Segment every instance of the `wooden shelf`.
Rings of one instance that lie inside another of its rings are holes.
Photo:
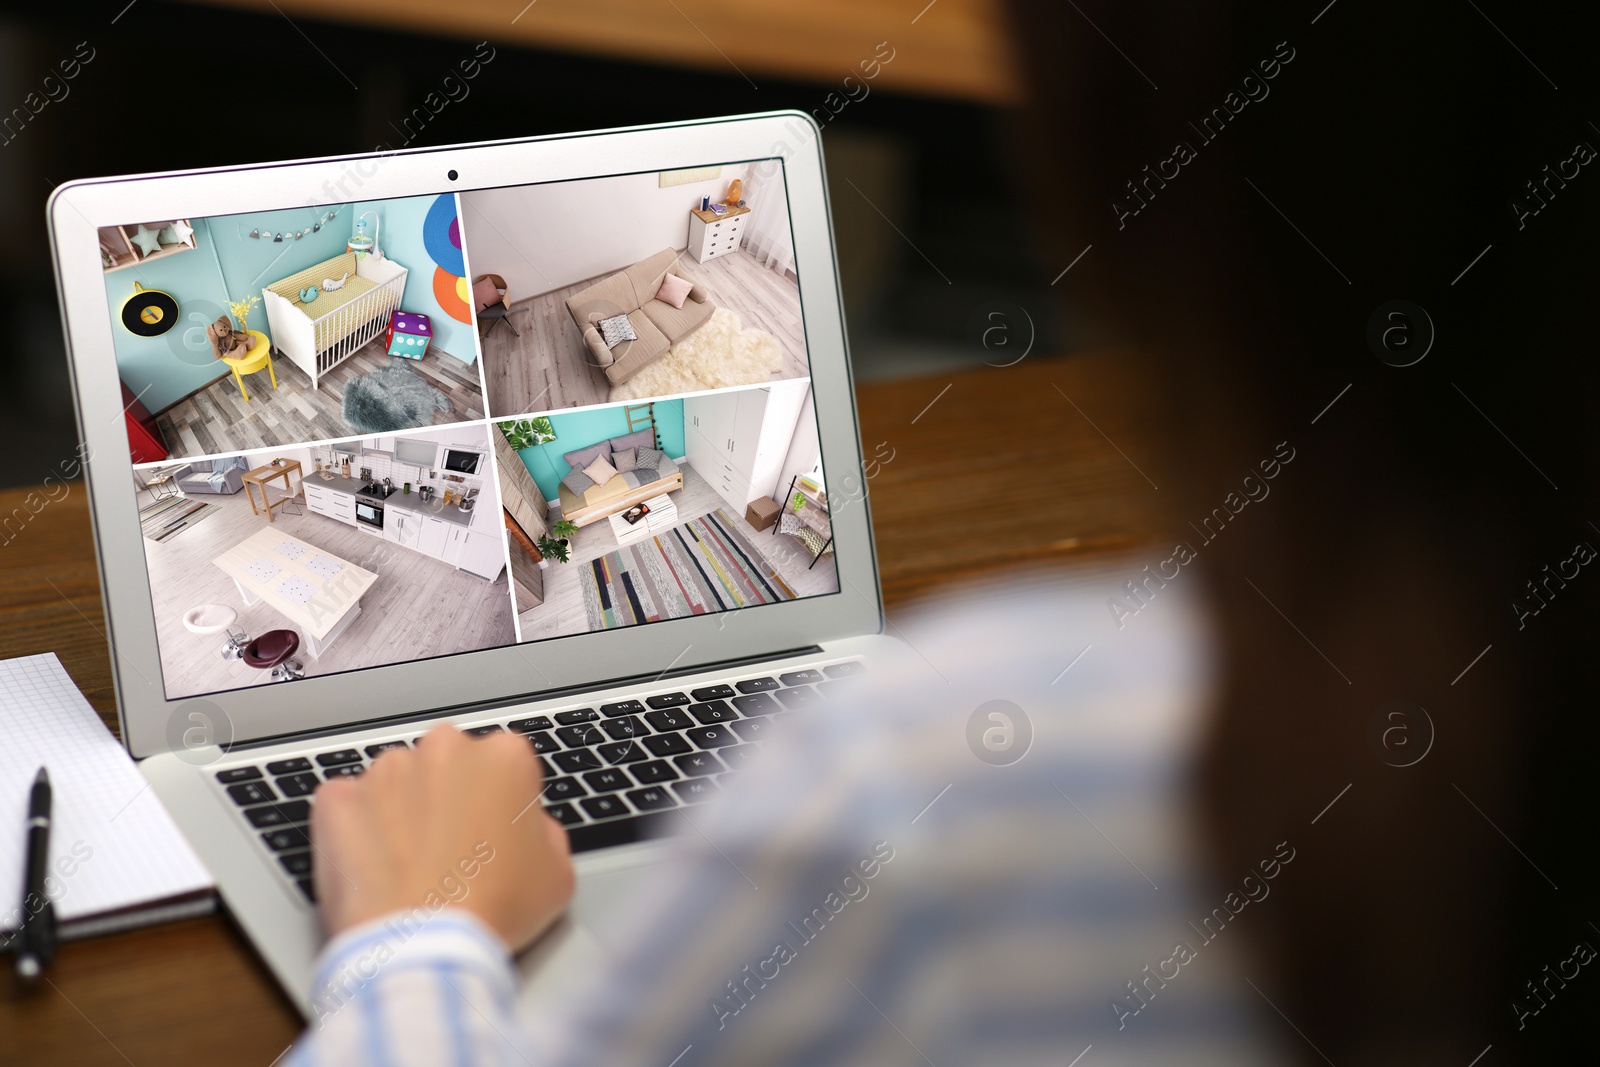
[[[159,251],[141,256],[132,241],[132,235],[137,232],[140,223],[98,228],[100,248],[105,252],[110,252],[115,262],[107,266],[102,259],[103,272],[109,273],[195,249],[194,244],[161,245]],[[189,226],[188,218],[157,223],[146,222],[142,224],[148,229],[159,231],[179,221]],[[191,241],[195,241],[195,236],[191,230]]]

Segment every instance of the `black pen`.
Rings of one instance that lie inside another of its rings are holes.
[[[55,949],[55,918],[52,904],[46,893],[52,801],[52,790],[46,769],[41,766],[31,788],[27,823],[25,877],[21,927],[17,936],[16,973],[26,982],[36,980],[53,958]]]

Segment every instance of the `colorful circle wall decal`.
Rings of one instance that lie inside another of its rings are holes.
[[[459,223],[453,194],[445,194],[437,197],[426,214],[423,225],[423,235],[426,252],[436,265],[433,281],[434,296],[444,313],[461,322],[470,324],[472,320],[467,296],[468,292]]]

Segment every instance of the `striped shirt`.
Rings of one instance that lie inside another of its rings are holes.
[[[390,917],[347,932],[326,945],[317,973],[318,1020],[291,1053],[290,1064],[772,1065],[1136,1064],[1241,1065],[1283,1061],[1293,1035],[1253,985],[1235,926],[1268,931],[1262,913],[1295,878],[1295,842],[1261,842],[1264,866],[1213,886],[1199,878],[1199,834],[1186,809],[1187,778],[1206,710],[1206,634],[1191,598],[1175,582],[1133,620],[1114,618],[1105,586],[1063,584],[951,597],[904,626],[902,653],[874,665],[850,698],[786,718],[781,735],[716,803],[685,812],[681,844],[691,862],[670,865],[607,941],[628,947],[593,979],[528,1013],[514,1010],[515,976],[503,946],[467,913],[448,908],[403,939]]]

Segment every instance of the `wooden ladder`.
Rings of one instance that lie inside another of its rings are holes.
[[[653,402],[636,405],[629,405],[625,409],[630,434],[646,426],[652,431],[652,435],[656,449],[660,448],[659,436],[656,432],[653,411]]]

